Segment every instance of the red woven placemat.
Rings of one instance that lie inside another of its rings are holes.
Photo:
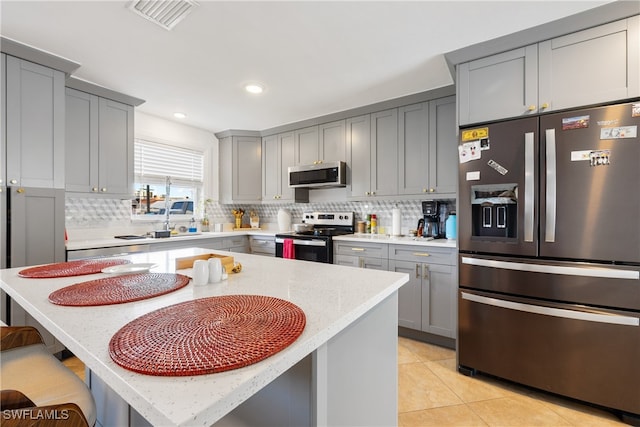
[[[186,286],[189,282],[189,277],[180,274],[164,273],[142,273],[140,274],[131,274],[112,277],[83,282],[66,287],[53,292],[49,296],[49,301],[57,305],[74,306],[94,306],[125,303],[153,297],[165,294]]]
[[[52,278],[76,276],[98,273],[104,268],[111,266],[129,263],[129,260],[117,259],[91,259],[87,260],[80,260],[65,262],[44,265],[25,269],[18,272],[19,276],[27,278]]]
[[[183,376],[207,374],[240,368],[260,361],[284,349],[297,339],[304,329],[306,321],[305,313],[297,306],[282,299],[256,295],[230,295],[198,299],[159,309],[128,323],[113,336],[109,344],[110,357],[120,366],[139,373],[160,376]]]

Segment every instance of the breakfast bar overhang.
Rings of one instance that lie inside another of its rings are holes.
[[[88,307],[73,307],[54,305],[47,300],[50,293],[73,284],[108,276],[105,272],[87,276],[44,279],[31,279],[18,277],[19,268],[0,270],[0,284],[3,290],[60,341],[85,364],[89,374],[87,379],[96,400],[100,425],[291,425],[397,425],[397,290],[409,280],[406,274],[233,253],[235,260],[243,265],[242,271],[219,283],[200,286],[189,285],[167,294],[130,303]],[[303,309],[306,317],[306,325],[301,335],[289,346],[264,360],[242,368],[212,374],[188,376],[157,376],[140,374],[123,368],[114,362],[109,355],[109,341],[122,327],[141,316],[168,306],[198,299],[226,295],[264,295],[288,301]],[[176,273],[176,258],[222,252],[203,249],[192,248],[119,257],[134,263],[154,263],[153,272]],[[189,269],[177,272],[189,275]]]

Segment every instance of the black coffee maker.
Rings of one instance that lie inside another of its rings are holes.
[[[423,237],[436,239],[442,237],[443,233],[440,226],[440,214],[441,202],[431,200],[422,202],[422,207],[424,218]]]

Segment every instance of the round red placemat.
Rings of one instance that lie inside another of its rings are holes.
[[[50,264],[28,268],[18,272],[19,276],[27,278],[52,278],[76,276],[98,273],[104,268],[111,266],[129,263],[129,260],[117,259],[90,259],[86,260],[80,260],[65,262]]]
[[[139,373],[161,376],[183,376],[207,374],[240,368],[260,361],[284,349],[297,339],[304,329],[306,321],[305,313],[297,306],[282,299],[256,295],[231,295],[198,299],[178,304],[154,311],[127,324],[114,335],[109,344],[110,357],[120,366]]]
[[[57,305],[74,306],[93,306],[115,304],[130,302],[162,295],[171,292],[187,285],[190,279],[184,275],[168,273],[142,273],[140,274],[131,274],[112,277],[83,282],[66,287],[53,292],[49,296],[49,301]]]

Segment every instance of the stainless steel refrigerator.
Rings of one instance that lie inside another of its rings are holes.
[[[459,297],[458,365],[460,371],[469,374],[483,372],[537,388],[616,410],[624,419],[640,420],[640,244],[640,100],[632,102],[493,123],[460,130],[459,150]]]

